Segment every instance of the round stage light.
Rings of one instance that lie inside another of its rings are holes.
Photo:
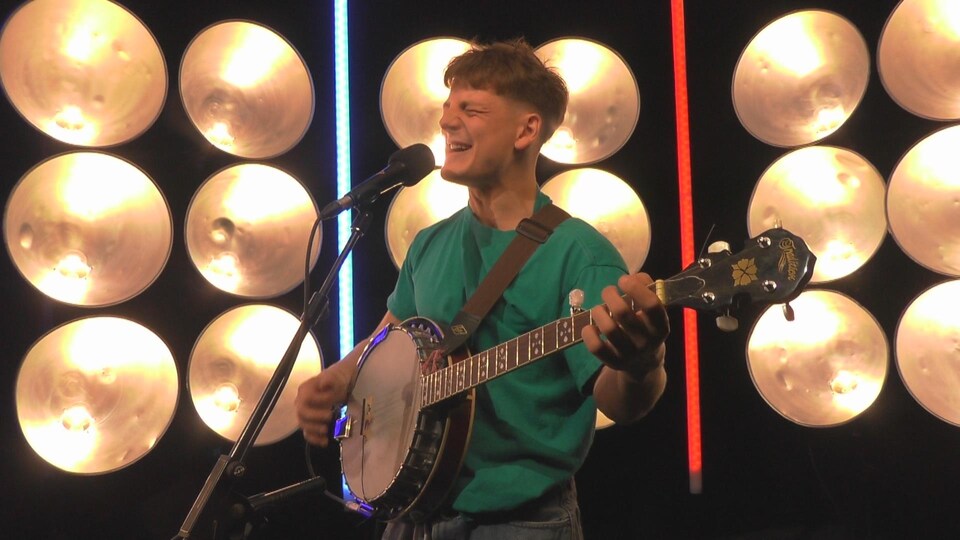
[[[957,337],[960,333],[960,313],[955,309],[960,297],[960,281],[954,280],[938,284],[926,290],[911,302],[901,316],[896,332],[895,351],[898,370],[905,385],[917,402],[933,415],[953,425],[960,426],[960,348],[957,344]]]
[[[883,86],[892,99],[907,111],[921,117],[936,120],[955,120],[960,118],[960,72],[957,68],[960,62],[960,7],[955,0],[905,0],[900,2],[888,18],[880,37],[877,55],[878,69]]]
[[[960,180],[960,154],[956,151],[960,143],[960,126],[945,128],[923,138],[906,152],[894,169],[887,187],[886,208],[891,234],[904,252],[917,263],[935,272],[952,276],[960,276]]]
[[[263,159],[274,157],[287,152],[302,139],[310,125],[314,109],[314,87],[308,68],[296,49],[281,36],[267,27],[248,21],[223,21],[207,27],[194,37],[184,53],[180,68],[180,95],[191,122],[211,144],[227,153],[246,158]]]
[[[155,334],[141,325],[125,319],[101,316],[82,319],[65,324],[51,331],[32,345],[22,362],[16,382],[16,402],[18,421],[28,443],[45,460],[59,468],[72,473],[95,474],[111,472],[132,464],[152,450],[171,422],[179,395],[178,373],[175,362],[168,348]]]
[[[569,93],[569,101],[564,120],[552,137],[544,145],[541,151],[544,156],[559,163],[582,165],[595,163],[611,156],[624,146],[631,136],[638,122],[640,107],[640,95],[636,78],[626,62],[616,51],[598,42],[576,37],[565,37],[547,42],[536,49],[537,56],[549,67],[556,69],[566,83]]]
[[[775,146],[794,147],[818,141],[838,130],[855,110],[864,96],[870,73],[870,58],[866,43],[859,31],[850,21],[832,12],[819,10],[797,11],[773,21],[752,38],[737,62],[732,83],[733,104],[741,124],[757,139]]]
[[[748,338],[747,359],[751,377],[760,394],[773,409],[790,421],[806,427],[830,427],[849,422],[870,407],[879,395],[886,377],[889,354],[886,336],[876,320],[867,310],[850,298],[837,292],[821,290],[807,290],[791,302],[794,313],[793,321],[786,319],[779,306],[769,306],[755,323]]]
[[[123,302],[142,292],[157,278],[168,260],[172,245],[172,219],[167,202],[153,181],[142,171],[125,160],[100,152],[72,152],[44,160],[21,178],[8,199],[4,216],[4,242],[16,267],[29,282],[43,293],[59,301],[82,306],[99,307]]]
[[[764,171],[754,188],[748,210],[748,231],[752,237],[774,227],[784,227],[802,238],[818,258],[811,281],[818,284],[847,276],[859,269],[876,253],[886,236],[887,224],[884,206],[886,186],[877,169],[861,155],[843,148],[823,146],[811,146],[789,152],[777,160]]]
[[[203,422],[220,435],[234,442],[238,439],[299,327],[298,317],[278,307],[260,304],[250,304],[230,309],[215,318],[203,331],[196,341],[189,360],[189,388],[193,403]],[[265,445],[280,441],[295,432],[298,427],[294,402],[300,383],[322,371],[322,362],[320,349],[313,335],[308,333],[300,348],[293,370],[254,444]]]
[[[13,106],[30,124],[51,137],[69,144],[88,147],[103,147],[127,142],[146,131],[156,120],[166,99],[167,87],[166,65],[156,39],[138,18],[118,4],[104,0],[36,0],[22,4],[10,17],[0,32],[0,81]]]
[[[401,188],[390,203],[385,224],[385,233],[388,251],[395,266],[399,269],[405,259],[410,246],[416,236],[421,230],[450,216],[457,211],[467,206],[468,200],[468,192],[466,187],[442,179],[438,168],[414,185]]]
[[[234,295],[251,298],[266,298],[286,293],[303,281],[310,233],[319,215],[313,198],[300,182],[282,170],[264,164],[246,163],[227,167],[209,177],[195,193],[188,208],[185,224],[186,243],[191,262],[212,285]],[[321,234],[316,234],[310,249],[310,269],[314,266],[319,255]]]
[[[652,237],[650,219],[643,203],[637,194],[624,180],[606,171],[590,168],[582,168],[562,172],[547,180],[541,189],[558,206],[572,215],[589,223],[613,244],[625,261],[630,272],[638,272],[648,255]]]
[[[443,164],[445,157],[445,141],[439,126],[442,110],[442,105],[447,98],[449,91],[444,82],[444,73],[451,60],[470,49],[470,43],[459,38],[439,37],[417,42],[400,53],[389,66],[383,79],[380,92],[380,109],[384,125],[390,137],[401,149],[417,143],[427,144],[434,153],[435,163],[439,166]]]

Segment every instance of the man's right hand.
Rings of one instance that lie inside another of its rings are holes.
[[[340,360],[304,382],[299,387],[295,402],[296,414],[305,439],[310,444],[325,447],[329,445],[329,434],[332,422],[339,414],[338,408],[346,402],[356,374],[358,361],[368,341],[364,339],[349,353]],[[378,330],[389,324],[395,324],[400,321],[387,311],[377,328]]]
[[[335,415],[335,409],[346,401],[349,379],[342,377],[332,367],[303,382],[299,387],[295,402],[297,418],[305,439],[309,444],[325,447],[329,444],[329,430]]]

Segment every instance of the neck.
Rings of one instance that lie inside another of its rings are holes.
[[[470,187],[469,192],[469,206],[478,220],[485,225],[500,230],[514,230],[522,219],[530,217],[533,213],[538,187],[535,178],[531,176],[528,181],[503,183],[481,187]]]

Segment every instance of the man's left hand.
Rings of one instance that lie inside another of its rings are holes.
[[[646,272],[620,277],[618,287],[626,294],[626,300],[614,286],[606,287],[601,294],[604,304],[591,309],[593,324],[584,328],[582,336],[587,349],[610,368],[626,372],[638,380],[662,365],[664,357],[664,342],[670,330],[669,319],[665,308],[650,286],[654,282]]]

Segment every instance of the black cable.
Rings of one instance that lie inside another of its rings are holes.
[[[311,229],[307,245],[304,268],[303,291],[303,311],[305,313],[309,304],[310,288],[310,274],[311,270],[310,266],[312,255],[312,246],[318,230],[322,221],[318,218],[314,223]]]

